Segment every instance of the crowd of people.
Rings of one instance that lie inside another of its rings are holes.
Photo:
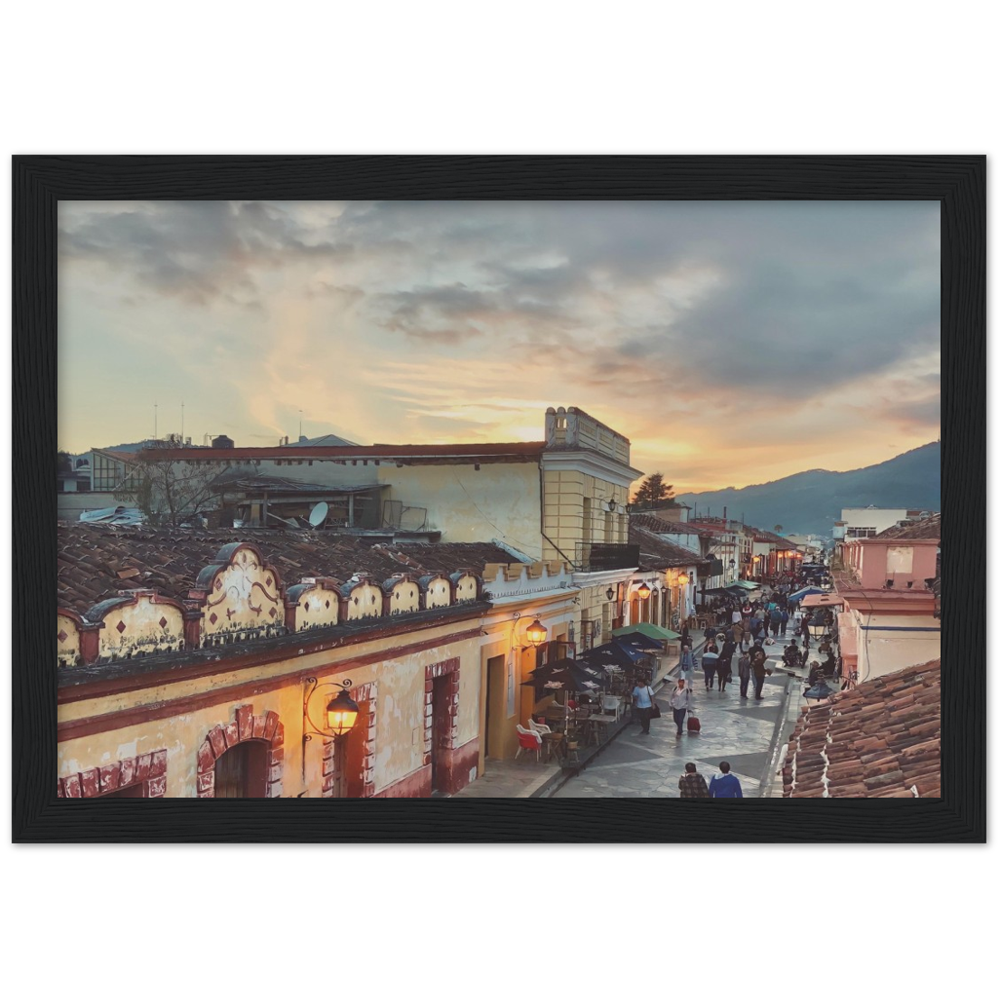
[[[731,600],[721,608],[722,625],[709,625],[704,632],[706,642],[701,652],[701,669],[706,691],[718,690],[721,694],[734,679],[734,662],[742,700],[748,700],[752,681],[754,700],[762,701],[765,680],[774,673],[768,666],[767,645],[773,645],[778,637],[786,637],[790,624],[794,634],[780,657],[786,673],[797,677],[807,662],[810,643],[810,624],[823,624],[833,631],[834,623],[830,608],[808,609],[797,619],[798,604],[790,594],[793,585],[785,584],[766,591],[758,597],[740,602]],[[685,734],[685,721],[692,709],[695,672],[700,668],[689,628],[685,627],[682,634],[678,678],[667,700],[678,739]],[[679,781],[680,797],[697,798],[742,797],[742,790],[727,761],[719,764],[720,773],[707,784],[694,763],[688,763]],[[822,680],[841,676],[840,659],[835,655],[833,635],[825,632],[817,651],[827,654],[825,661],[813,660],[805,681],[807,689]],[[633,704],[644,735],[650,733],[650,719],[660,714],[648,681],[637,685],[633,693]]]

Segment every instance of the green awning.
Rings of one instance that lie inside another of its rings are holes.
[[[613,630],[612,635],[616,636],[634,633],[639,633],[649,638],[660,640],[672,640],[680,638],[680,634],[650,623],[638,623],[632,625],[619,628]]]
[[[758,589],[760,585],[754,582],[742,580],[738,580],[734,582],[738,586],[743,588],[747,590],[751,590]]]

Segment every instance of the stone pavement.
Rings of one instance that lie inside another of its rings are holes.
[[[719,761],[728,760],[734,773],[739,778],[746,798],[771,793],[770,782],[766,782],[779,739],[786,729],[786,696],[801,690],[801,682],[777,671],[776,667],[794,628],[790,627],[787,639],[778,638],[773,646],[765,647],[769,654],[768,666],[776,672],[764,682],[763,701],[754,701],[752,681],[747,700],[740,700],[738,678],[723,691],[706,690],[700,669],[694,679],[694,712],[701,721],[701,735],[677,737],[667,699],[674,686],[670,680],[657,696],[663,718],[652,721],[650,736],[641,735],[639,724],[628,727],[595,761],[553,793],[553,797],[679,797],[678,780],[687,762],[694,761],[707,781],[718,772]]]

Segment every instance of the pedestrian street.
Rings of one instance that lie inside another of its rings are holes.
[[[782,727],[786,685],[802,683],[780,672],[782,652],[793,636],[791,627],[787,636],[766,647],[769,657],[767,667],[775,671],[765,682],[762,701],[754,701],[752,680],[748,699],[741,700],[735,660],[732,680],[724,691],[706,690],[700,665],[694,676],[694,713],[701,721],[701,734],[677,736],[667,701],[675,683],[670,678],[657,695],[662,717],[651,721],[650,735],[641,735],[639,722],[629,726],[589,765],[555,792],[552,797],[679,797],[678,781],[687,762],[694,762],[707,783],[718,772],[718,763],[726,759],[742,785],[744,797],[757,797],[770,762],[776,737]]]

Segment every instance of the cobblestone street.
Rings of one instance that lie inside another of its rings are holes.
[[[701,734],[677,737],[667,699],[674,683],[670,678],[656,697],[663,717],[652,721],[650,735],[642,735],[638,723],[627,728],[585,770],[562,786],[553,797],[679,797],[678,781],[687,762],[694,761],[707,783],[718,770],[719,761],[727,760],[741,783],[745,797],[759,796],[769,762],[784,728],[786,685],[800,686],[800,682],[776,671],[765,683],[762,701],[754,701],[752,682],[748,700],[741,700],[736,669],[734,658],[734,680],[724,691],[706,690],[700,668],[694,676],[694,713],[701,721]],[[785,645],[792,637],[790,628],[788,636],[768,648],[768,667],[773,670],[780,661]]]

